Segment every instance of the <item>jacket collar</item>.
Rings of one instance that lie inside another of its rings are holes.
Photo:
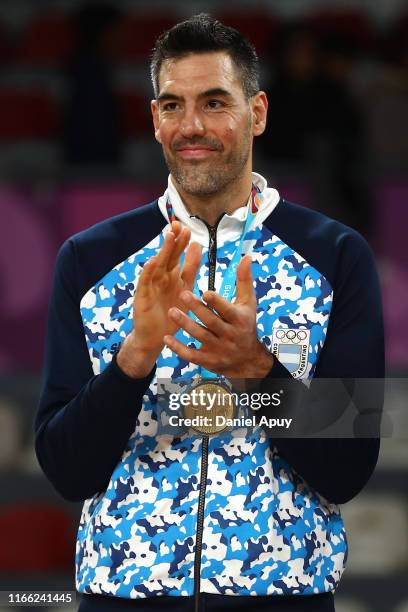
[[[168,176],[168,186],[163,195],[159,198],[158,203],[160,209],[167,222],[169,221],[166,206],[167,198],[169,198],[175,215],[180,222],[191,230],[191,240],[197,242],[203,246],[208,246],[208,230],[205,224],[200,220],[190,216],[172,180],[171,175]],[[221,245],[227,242],[239,239],[243,230],[247,215],[247,206],[242,206],[230,214],[225,214],[222,218],[217,229],[217,244]],[[269,216],[277,205],[280,199],[279,193],[275,188],[268,188],[266,178],[254,172],[252,174],[254,184],[259,188],[262,194],[263,198],[262,204],[256,216],[253,226],[261,225],[265,219]],[[170,229],[170,225],[168,225],[165,231]]]

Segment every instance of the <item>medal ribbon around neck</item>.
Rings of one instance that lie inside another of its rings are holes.
[[[243,246],[251,227],[253,221],[262,203],[262,195],[259,189],[253,184],[247,204],[247,216],[244,228],[241,237],[240,242],[225,272],[220,292],[221,297],[231,302],[235,294],[236,284],[236,270],[243,253]],[[166,207],[170,223],[177,220],[171,202],[167,196]],[[219,375],[206,369],[201,367],[200,372],[201,377],[214,379],[219,377]],[[199,297],[201,296],[196,279],[194,289],[194,293]],[[197,322],[200,323],[197,316],[191,311],[192,318]],[[196,349],[202,344],[195,340]],[[183,264],[184,258],[183,254],[180,264]]]

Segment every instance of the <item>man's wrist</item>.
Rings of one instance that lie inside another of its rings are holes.
[[[116,356],[116,365],[128,376],[135,379],[140,379],[144,378],[150,373],[156,362],[157,357],[156,352],[144,348],[140,345],[132,332],[125,340],[122,345]]]
[[[264,344],[258,339],[258,349],[255,358],[253,362],[254,378],[262,379],[268,375],[274,364],[274,358],[272,353],[268,351]]]

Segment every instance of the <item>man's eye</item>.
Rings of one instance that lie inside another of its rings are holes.
[[[209,100],[207,103],[207,107],[211,109],[212,110],[221,108],[225,105],[219,100]]]
[[[168,102],[163,105],[162,108],[165,111],[173,111],[177,110],[178,106],[178,103],[176,102]]]

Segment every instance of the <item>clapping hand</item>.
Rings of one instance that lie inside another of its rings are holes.
[[[202,301],[189,290],[183,291],[180,295],[183,307],[172,306],[169,311],[169,315],[175,326],[180,327],[202,344],[199,348],[189,348],[170,334],[165,335],[164,341],[175,353],[185,360],[196,364],[212,372],[230,377],[241,378],[263,378],[273,366],[273,357],[257,338],[256,316],[257,304],[251,269],[251,257],[248,255],[242,258],[237,268],[236,299],[233,304],[213,291],[204,292]],[[186,314],[186,310],[191,310],[200,321],[195,321]]]
[[[201,249],[198,243],[192,242],[187,249],[182,269],[180,265],[180,258],[189,242],[191,233],[188,228],[181,228],[179,221],[174,221],[170,232],[166,234],[163,245],[158,254],[146,262],[140,276],[134,297],[133,308],[133,330],[126,339],[118,355],[118,365],[129,375],[136,378],[144,377],[150,372],[164,346],[164,335],[173,334],[178,328],[177,323],[168,316],[169,310],[174,307],[182,311],[188,309],[180,297],[184,290],[192,291],[201,260]]]

